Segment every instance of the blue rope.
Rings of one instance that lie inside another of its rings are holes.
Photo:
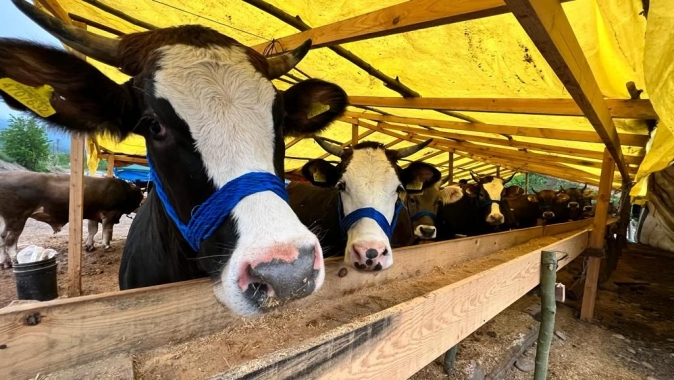
[[[436,216],[435,214],[429,211],[425,210],[423,211],[421,211],[415,214],[411,217],[411,221],[413,222],[425,216],[429,217],[429,218],[435,222]]]
[[[232,180],[216,191],[201,205],[197,207],[187,225],[182,222],[172,206],[152,165],[148,154],[147,160],[150,170],[150,174],[156,192],[162,202],[167,213],[174,222],[185,239],[194,251],[198,251],[201,242],[214,234],[217,229],[240,201],[250,195],[265,191],[271,191],[288,203],[288,196],[284,181],[271,173],[263,172],[253,172],[242,175]]]
[[[374,220],[384,232],[390,240],[397,222],[399,214],[403,207],[403,203],[398,200],[396,203],[393,219],[390,226],[385,216],[380,212],[372,207],[368,207],[355,210],[348,215],[343,216],[343,208],[341,200],[341,192],[338,196],[338,204],[339,222],[342,234],[342,236],[346,236],[349,229],[358,221],[363,218],[369,218]]]
[[[500,202],[495,200],[489,200],[484,202],[479,206],[481,207],[485,207],[489,206],[493,204],[496,204],[500,205]]]

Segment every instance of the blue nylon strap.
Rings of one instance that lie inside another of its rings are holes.
[[[429,217],[430,218],[435,222],[436,216],[435,214],[429,211],[425,210],[423,211],[421,211],[415,214],[411,217],[411,221],[413,221],[413,222],[425,216]]]
[[[343,207],[341,201],[341,193],[338,196],[338,210],[340,227],[343,236],[347,236],[347,231],[358,221],[363,218],[368,218],[372,219],[377,223],[387,236],[390,240],[391,239],[399,214],[403,207],[402,202],[398,201],[396,203],[393,219],[390,226],[385,216],[377,210],[371,207],[358,209],[343,217]]]
[[[484,202],[479,206],[481,207],[485,207],[489,206],[493,204],[500,204],[500,202],[498,201],[493,200],[489,200]]]
[[[201,205],[197,207],[187,225],[182,222],[172,206],[152,165],[148,154],[147,160],[150,171],[150,176],[157,194],[162,202],[167,213],[176,225],[193,250],[198,251],[201,242],[212,235],[241,200],[250,195],[265,191],[271,191],[288,203],[288,194],[286,190],[284,181],[271,173],[263,172],[253,172],[242,175],[232,180],[216,191]]]

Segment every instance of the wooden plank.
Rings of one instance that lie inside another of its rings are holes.
[[[56,17],[64,21],[69,24],[72,24],[72,21],[69,15],[62,7],[57,0],[37,0],[37,2]]]
[[[453,183],[454,177],[454,152],[449,152],[448,155],[448,163],[447,161],[448,169],[447,175],[448,181],[449,183]]]
[[[282,378],[305,379],[403,379],[411,376],[445,351],[459,342],[537,285],[540,277],[540,256],[542,250],[565,252],[569,255],[558,263],[560,269],[580,254],[587,245],[589,231],[584,231],[552,244],[527,253],[477,274],[424,295],[345,325],[291,348],[267,355],[235,368],[212,379],[277,379]]]
[[[539,50],[566,88],[571,96],[600,136],[611,154],[622,176],[628,181],[630,176],[623,157],[620,138],[614,125],[610,111],[592,71],[559,0],[506,0],[506,3]]]
[[[608,215],[608,204],[609,206],[615,164],[607,147],[605,151],[605,155],[596,203],[593,231],[589,246],[595,253],[599,250],[603,251]],[[586,273],[581,310],[581,319],[588,321],[592,321],[594,312],[601,260],[602,258],[590,255]]]
[[[349,96],[349,104],[355,106],[421,109],[440,109],[458,111],[488,112],[545,115],[570,116],[585,116],[584,112],[579,107],[573,99],[559,98],[406,98],[363,96]],[[606,99],[605,103],[609,109],[610,116],[614,118],[641,119],[659,119],[648,99]]]
[[[288,149],[293,146],[299,142],[304,138],[302,137],[299,137],[295,138],[289,142],[285,144],[285,148]]]
[[[509,136],[513,136],[596,143],[604,143],[595,131],[582,131],[551,128],[488,124],[482,123],[470,123],[441,120],[401,117],[390,115],[384,115],[347,111],[344,116],[390,123],[399,123],[417,125],[421,126],[470,132],[481,132]],[[487,142],[528,149],[539,149],[546,150],[555,149],[553,145],[498,139],[481,136],[472,136],[468,134],[455,133],[455,134],[446,134],[445,137]],[[621,141],[626,145],[644,147],[650,136],[639,134],[626,134],[621,134]],[[592,154],[592,158],[601,160],[603,153],[579,149],[561,150],[562,153],[573,154],[583,153]],[[417,127],[414,131],[420,131]],[[399,128],[404,126],[395,125]]]
[[[312,40],[312,48],[319,48],[401,33],[442,25],[490,16],[508,12],[503,0],[455,0],[450,3],[432,0],[416,0],[412,2],[405,2],[365,14],[274,40],[286,49],[293,48],[299,45],[308,39]],[[251,47],[262,54],[270,43],[264,43]]]
[[[107,171],[106,176],[109,177],[113,177],[113,172],[115,164],[115,155],[113,154],[109,154],[107,160]]]
[[[543,236],[548,236],[555,235],[567,232],[581,229],[592,228],[594,222],[594,218],[589,218],[587,219],[571,222],[548,225],[543,226]]]
[[[352,146],[356,146],[354,145],[358,144],[359,139],[358,136],[358,128],[359,128],[358,124],[353,124],[352,127],[352,138],[351,142]]]
[[[68,246],[68,282],[67,295],[70,297],[80,296],[81,292],[82,239],[83,227],[83,187],[84,165],[84,135],[71,134],[70,172],[69,203],[69,212],[68,229],[69,233]]]

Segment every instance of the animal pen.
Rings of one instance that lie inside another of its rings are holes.
[[[326,260],[326,281],[317,295],[288,304],[266,316],[242,319],[216,302],[209,279],[81,297],[82,184],[85,140],[91,169],[99,159],[109,159],[109,174],[114,166],[144,162],[143,148],[135,138],[118,143],[105,136],[72,137],[68,298],[0,310],[0,379],[20,379],[94,362],[129,352],[173,354],[172,348],[197,340],[204,356],[219,360],[217,344],[232,344],[241,351],[240,362],[222,361],[221,379],[332,378],[408,378],[539,284],[541,251],[559,251],[559,269],[586,252],[588,259],[580,317],[591,322],[602,259],[609,256],[608,272],[616,257],[614,238],[625,235],[625,221],[608,220],[608,205],[611,189],[621,189],[624,198],[643,190],[649,173],[661,169],[664,157],[647,154],[650,126],[657,120],[664,137],[671,125],[671,99],[667,99],[664,72],[643,57],[661,54],[657,33],[669,8],[643,9],[640,1],[621,6],[592,0],[564,1],[553,0],[361,1],[333,5],[328,1],[227,1],[158,1],[36,0],[36,4],[60,19],[102,35],[111,36],[195,22],[225,33],[267,55],[288,50],[311,38],[313,50],[296,70],[273,83],[280,89],[314,76],[341,84],[349,94],[349,110],[322,135],[346,147],[366,139],[403,147],[434,137],[430,146],[409,158],[434,164],[454,181],[470,178],[469,170],[485,175],[533,172],[599,186],[595,218],[396,249],[394,266],[376,274],[356,271],[336,261]],[[290,176],[308,159],[327,156],[311,140],[287,139],[285,169]],[[403,295],[399,303],[375,302],[392,286]],[[91,62],[115,81],[125,80],[114,68]],[[261,348],[242,344],[259,338],[275,341]],[[330,321],[321,310],[337,310],[342,318]],[[362,306],[358,294],[370,297],[375,305]]]

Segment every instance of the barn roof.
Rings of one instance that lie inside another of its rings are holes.
[[[348,92],[351,104],[345,117],[334,123],[323,135],[347,146],[355,133],[361,140],[376,140],[397,149],[434,136],[434,143],[409,159],[422,159],[448,171],[449,152],[453,152],[454,180],[468,177],[467,168],[482,173],[493,173],[499,165],[503,175],[518,169],[597,185],[606,141],[614,156],[623,160],[615,174],[614,185],[619,188],[623,174],[634,178],[665,167],[674,159],[672,133],[674,126],[674,76],[666,74],[674,69],[674,39],[671,29],[674,0],[653,1],[646,15],[640,2],[588,0],[564,1],[562,13],[556,0],[507,0],[509,7],[501,0],[412,1],[392,0],[268,0],[154,0],[132,1],[58,0],[59,4],[77,24],[102,35],[111,36],[162,27],[196,23],[207,25],[265,53],[290,49],[311,36],[315,46],[294,71],[274,83],[280,90],[309,77],[335,82]],[[309,159],[328,156],[312,139],[288,139],[285,166],[289,172],[299,168]],[[144,140],[136,135],[118,144],[99,135],[97,145],[111,153],[145,156]],[[660,119],[649,157],[644,159],[649,138],[648,119]],[[116,69],[89,60],[118,83],[127,80]],[[88,151],[96,158],[96,148],[91,141]],[[628,91],[627,82],[634,82],[633,91]]]

